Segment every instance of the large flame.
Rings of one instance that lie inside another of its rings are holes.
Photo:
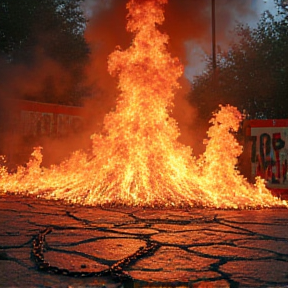
[[[156,27],[164,21],[163,6],[168,0],[130,0],[126,7],[129,9],[127,30],[136,34],[131,47],[124,51],[119,48],[109,56],[108,67],[110,74],[118,75],[120,93],[115,111],[105,116],[103,133],[99,135],[92,135],[93,155],[78,151],[58,166],[53,166],[48,169],[40,168],[42,157],[41,148],[36,148],[26,168],[19,167],[17,173],[9,174],[3,165],[1,169],[0,189],[4,192],[24,193],[52,199],[62,199],[69,202],[91,205],[113,204],[151,206],[197,206],[231,208],[286,206],[286,202],[278,200],[266,189],[263,181],[258,179],[256,185],[249,184],[235,167],[242,148],[233,137],[232,131],[237,131],[242,117],[235,107],[228,106],[220,106],[219,112],[213,115],[208,135],[206,152],[197,160],[192,154],[192,149],[179,143],[177,139],[180,134],[175,120],[169,115],[173,105],[174,89],[179,88],[177,81],[184,71],[178,59],[171,57],[167,50],[168,36],[159,32]]]

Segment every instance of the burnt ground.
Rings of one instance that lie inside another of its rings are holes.
[[[85,207],[62,204],[58,202],[7,195],[2,195],[0,199],[0,287],[121,287],[203,287],[288,287],[288,209],[236,210],[188,209],[171,209],[117,208]]]

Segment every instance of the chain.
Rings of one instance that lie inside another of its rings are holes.
[[[52,274],[63,275],[77,278],[80,277],[97,277],[110,276],[114,279],[120,280],[120,281],[132,279],[130,275],[123,271],[123,268],[127,267],[143,257],[152,255],[160,246],[159,244],[153,241],[149,240],[146,241],[146,247],[140,247],[136,252],[129,256],[120,260],[113,264],[110,268],[97,272],[88,272],[70,271],[67,269],[60,268],[56,266],[52,266],[49,262],[44,260],[44,253],[45,239],[46,235],[52,232],[52,228],[50,227],[39,232],[39,234],[33,238],[32,257],[36,264],[38,270],[48,273]]]

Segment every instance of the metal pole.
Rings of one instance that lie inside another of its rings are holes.
[[[213,69],[215,73],[216,67],[216,45],[215,28],[215,0],[211,0],[212,8],[212,53]]]

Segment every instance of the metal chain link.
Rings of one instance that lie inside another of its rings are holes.
[[[133,280],[130,275],[123,271],[123,268],[128,266],[134,263],[141,258],[145,256],[149,256],[153,254],[160,246],[159,244],[153,241],[149,240],[146,241],[146,247],[140,247],[135,253],[120,260],[113,264],[110,268],[97,272],[90,272],[70,271],[67,269],[60,268],[56,266],[52,266],[49,262],[44,260],[44,253],[45,239],[46,235],[52,232],[52,228],[50,227],[40,231],[38,235],[34,237],[33,242],[32,252],[31,253],[36,265],[38,270],[48,273],[53,274],[63,275],[77,278],[80,277],[97,277],[110,276],[114,279],[121,280],[119,281],[128,280]]]

